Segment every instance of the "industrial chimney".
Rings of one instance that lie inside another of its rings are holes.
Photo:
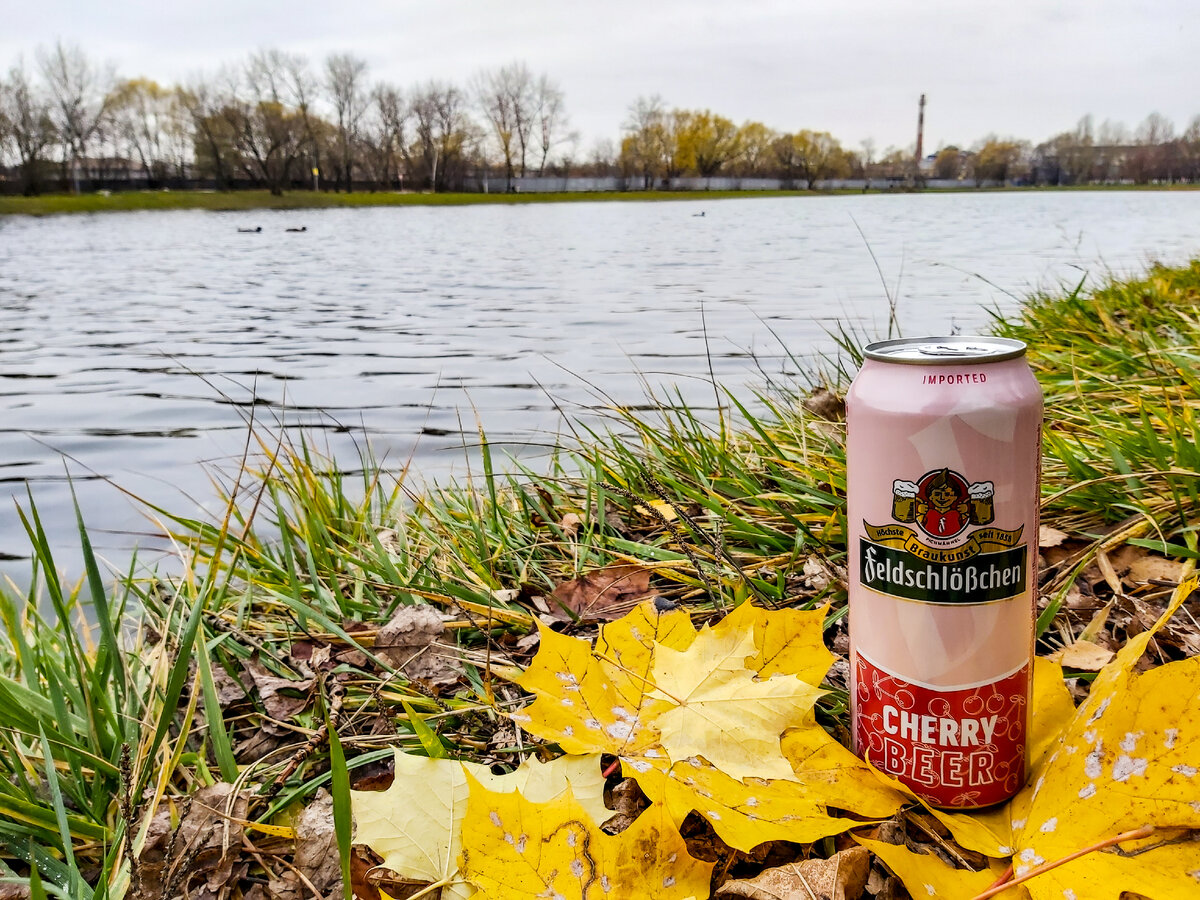
[[[923,143],[924,115],[926,100],[925,94],[920,95],[919,107],[917,137],[916,144],[915,161],[917,169],[917,175],[920,176],[921,164],[923,157]]]

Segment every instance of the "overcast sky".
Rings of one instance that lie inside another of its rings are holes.
[[[752,118],[778,130],[827,129],[852,149],[871,137],[879,150],[914,143],[918,96],[927,93],[926,149],[953,142],[967,146],[991,132],[1039,141],[1070,127],[1085,113],[1135,126],[1151,111],[1163,112],[1181,130],[1200,108],[1200,1],[1186,0],[1010,0],[1000,3],[965,0],[582,0],[365,0],[341,3],[324,0],[208,0],[184,4],[171,0],[44,1],[6,4],[0,19],[0,69],[58,39],[78,44],[95,57],[116,63],[121,74],[172,83],[241,59],[258,47],[276,47],[320,60],[331,51],[351,51],[367,60],[373,76],[406,86],[435,77],[465,84],[474,72],[520,59],[562,86],[572,126],[581,133],[581,153],[598,138],[617,139],[629,105],[640,95],[660,94],[670,107],[707,108],[740,122]]]

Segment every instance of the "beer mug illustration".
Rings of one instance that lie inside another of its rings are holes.
[[[915,482],[899,480],[894,480],[893,486],[892,518],[898,522],[907,523],[915,522],[917,518],[916,499],[920,488]]]
[[[975,525],[988,525],[994,520],[994,486],[992,481],[969,484],[968,492],[970,503],[970,522]]]

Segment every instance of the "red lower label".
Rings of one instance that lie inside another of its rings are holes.
[[[932,805],[944,807],[982,807],[1006,801],[1022,787],[1025,776],[1025,764],[1029,665],[996,682],[961,690],[939,690],[911,684],[857,656],[855,742],[858,753],[882,771],[894,776]]]

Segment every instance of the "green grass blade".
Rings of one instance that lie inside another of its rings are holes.
[[[343,748],[335,727],[326,708],[325,715],[325,723],[327,728],[330,752],[330,768],[334,826],[342,874],[343,900],[353,900],[351,866],[352,820],[349,773]]]

